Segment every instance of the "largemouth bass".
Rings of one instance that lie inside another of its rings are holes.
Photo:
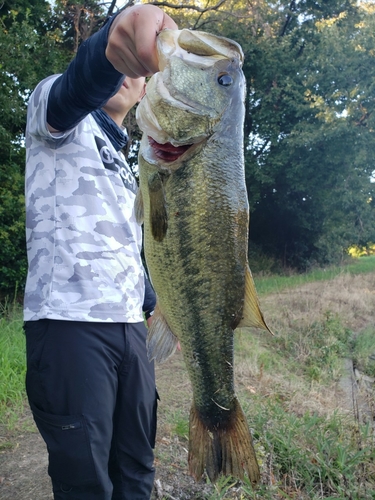
[[[137,220],[144,221],[145,255],[152,282],[157,295],[157,304],[148,340],[149,358],[161,362],[170,356],[180,342],[193,390],[189,436],[189,471],[198,481],[205,470],[212,482],[222,473],[242,478],[246,472],[254,485],[260,479],[259,469],[246,419],[234,391],[233,360],[233,330],[239,326],[253,326],[267,329],[259,305],[247,258],[249,211],[244,175],[243,132],[245,81],[242,70],[243,54],[240,46],[233,41],[201,32],[185,30],[165,30],[157,37],[160,71],[152,77],[147,86],[147,92],[137,109],[137,122],[143,133],[139,156],[140,188],[136,202]]]

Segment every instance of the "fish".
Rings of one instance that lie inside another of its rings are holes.
[[[137,221],[144,224],[144,252],[148,270],[157,297],[157,301],[147,341],[148,358],[157,362],[165,362],[180,344],[192,387],[193,398],[189,420],[189,441],[188,462],[190,474],[199,482],[205,471],[213,483],[221,474],[242,479],[246,473],[253,485],[260,481],[260,471],[246,418],[236,395],[234,385],[234,330],[239,327],[256,327],[270,331],[262,313],[248,262],[249,203],[245,183],[243,141],[244,104],[246,84],[242,68],[244,57],[241,47],[237,42],[205,32],[184,30],[162,30],[157,39],[159,70],[148,82],[145,96],[137,107],[136,120],[143,134],[139,152],[139,190],[134,204]]]

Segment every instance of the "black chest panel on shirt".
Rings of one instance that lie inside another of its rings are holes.
[[[130,190],[134,195],[138,189],[137,183],[133,174],[128,164],[122,161],[118,158],[113,157],[110,149],[107,144],[102,138],[95,136],[95,141],[103,164],[105,168],[112,171],[117,172],[120,176],[126,189]]]

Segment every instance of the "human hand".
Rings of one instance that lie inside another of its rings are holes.
[[[162,10],[155,6],[148,4],[146,5],[137,5],[126,9],[114,19],[109,32],[108,42],[106,52],[106,56],[116,70],[132,78],[138,78],[142,76],[149,76],[159,70],[156,46],[157,35],[165,28],[174,29],[178,29],[176,23],[166,14]]]

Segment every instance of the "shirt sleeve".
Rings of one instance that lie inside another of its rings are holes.
[[[84,117],[94,110],[102,107],[120,88],[124,80],[125,76],[114,68],[105,55],[110,27],[115,17],[108,20],[101,30],[94,34],[80,45],[75,58],[71,62],[65,72],[58,78],[54,82],[49,93],[47,109],[47,123],[57,130],[62,131],[74,128]]]

